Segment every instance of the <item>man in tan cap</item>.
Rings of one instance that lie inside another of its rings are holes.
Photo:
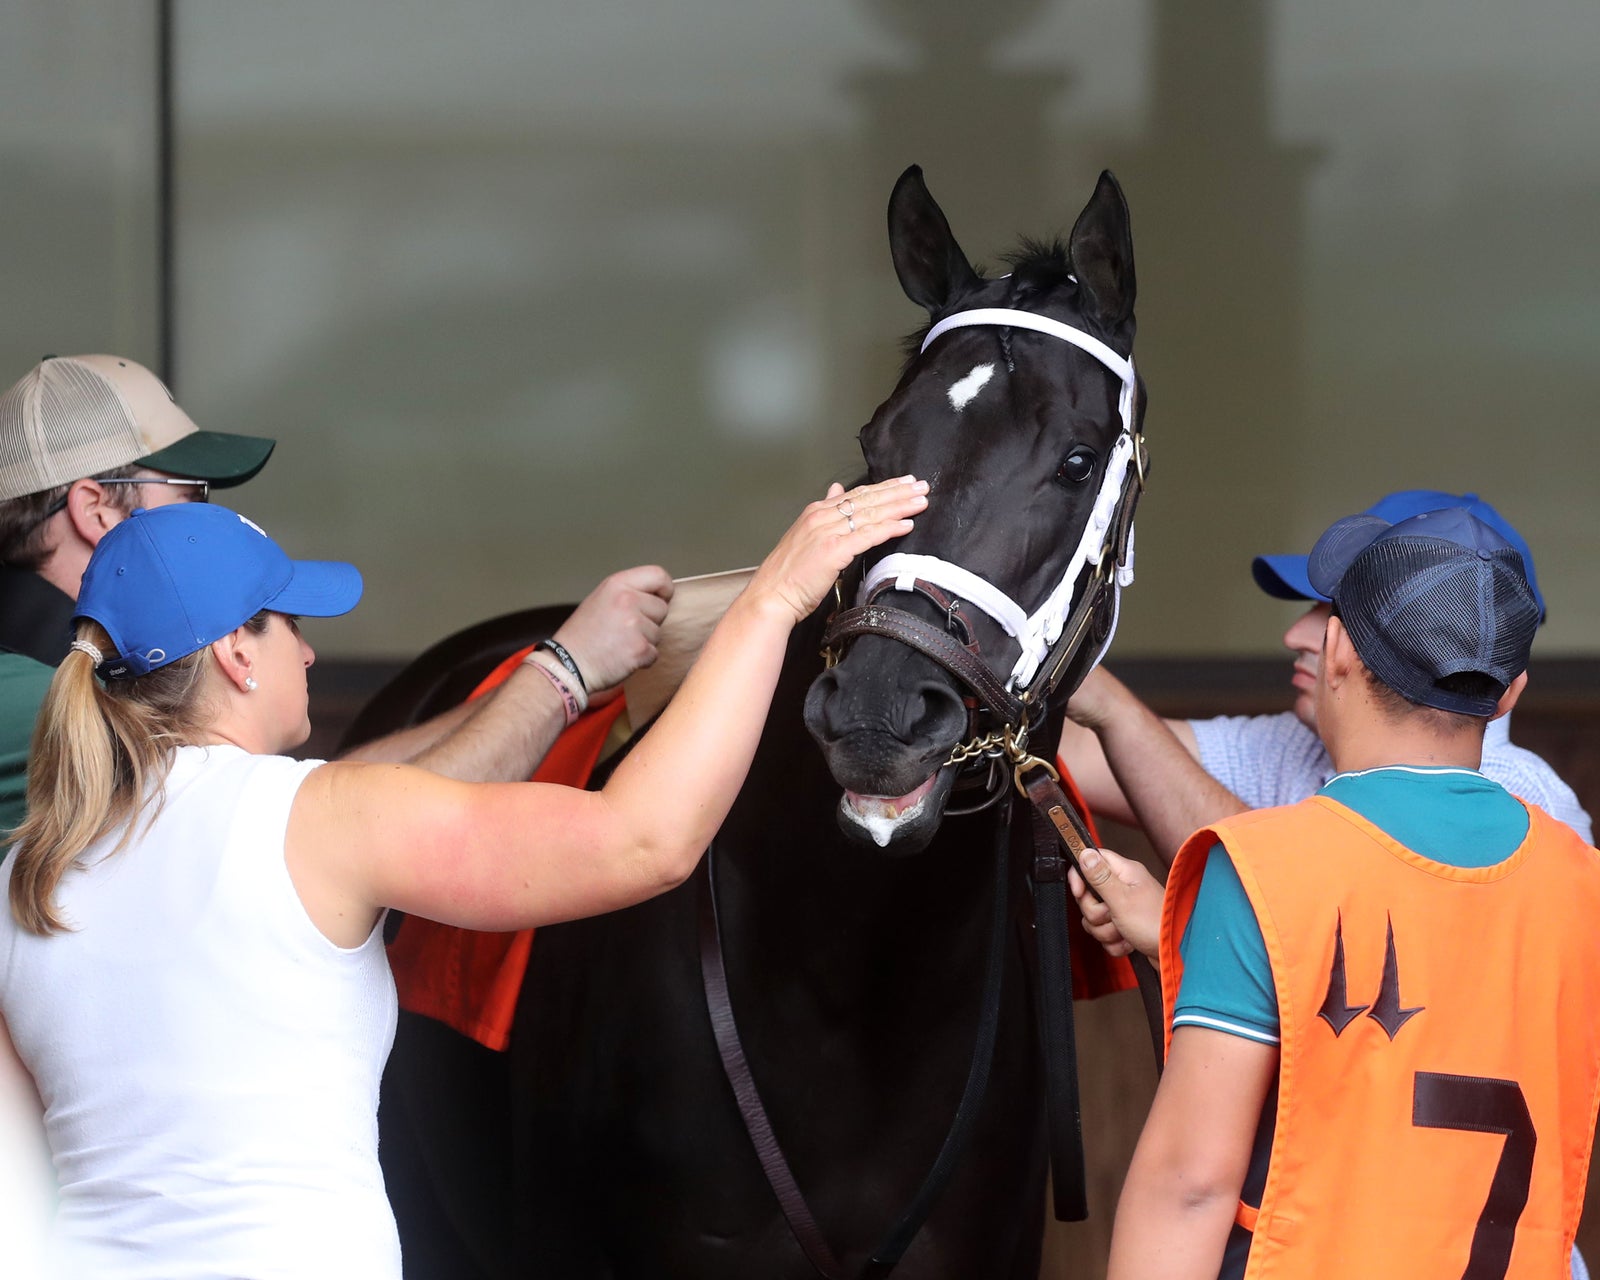
[[[28,739],[42,694],[70,639],[69,624],[82,573],[99,538],[134,509],[207,498],[210,489],[240,484],[258,473],[272,452],[274,440],[202,431],[175,402],[161,380],[135,361],[108,355],[45,358],[0,398],[0,832],[20,821]]]
[[[210,489],[241,484],[264,466],[276,442],[267,439],[200,431],[156,376],[134,361],[112,356],[46,357],[0,398],[0,643],[51,665],[66,651],[68,621],[84,566],[104,532],[135,508],[206,499]]]
[[[201,431],[154,374],[131,360],[113,356],[47,357],[0,398],[0,857],[4,856],[6,836],[24,815],[27,755],[34,722],[57,663],[66,654],[79,583],[92,551],[106,532],[134,510],[184,501],[207,501],[210,490],[241,484],[262,469],[275,445],[270,439]],[[559,733],[591,695],[604,695],[637,669],[652,663],[674,585],[659,566],[637,566],[604,578],[528,664],[492,696],[365,745],[356,754],[368,760],[408,760],[453,777],[478,781],[526,778]]]

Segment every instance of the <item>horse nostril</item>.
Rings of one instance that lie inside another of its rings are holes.
[[[952,687],[935,679],[925,679],[897,689],[866,672],[842,665],[820,673],[811,684],[804,703],[803,718],[809,733],[825,747],[862,732],[892,739],[920,753],[959,741],[966,729],[968,711],[961,697]]]
[[[947,685],[936,682],[926,682],[918,685],[903,703],[898,736],[907,743],[935,743],[958,740],[963,734],[967,719],[967,708],[959,695]]]
[[[836,697],[840,683],[831,668],[815,678],[807,693],[803,707],[803,720],[811,734],[820,741],[835,741],[842,733],[842,726],[837,722],[842,699]]]

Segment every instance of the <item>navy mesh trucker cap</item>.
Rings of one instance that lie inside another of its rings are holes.
[[[1386,495],[1364,513],[1392,525],[1422,513],[1460,507],[1499,533],[1521,556],[1527,581],[1538,603],[1540,622],[1545,619],[1545,603],[1537,584],[1531,550],[1518,531],[1488,503],[1473,493],[1458,495],[1434,490],[1405,490]],[[1256,584],[1266,593],[1279,599],[1328,601],[1329,597],[1318,591],[1308,576],[1306,555],[1273,554],[1256,556],[1251,565]]]
[[[1416,704],[1484,718],[1495,713],[1499,695],[1525,670],[1540,615],[1539,601],[1527,577],[1521,552],[1495,529],[1461,508],[1422,513],[1394,524],[1368,513],[1336,521],[1319,539],[1308,558],[1308,580],[1321,598],[1332,600],[1362,661],[1382,683]],[[1487,676],[1499,689],[1494,696],[1466,694],[1440,686],[1443,678],[1469,672]]]
[[[259,526],[225,507],[206,503],[183,503],[139,510],[110,530],[97,545],[84,574],[74,618],[90,618],[104,627],[117,651],[97,668],[106,679],[135,678],[193,653],[242,625],[263,609],[294,615],[335,616],[350,611],[360,599],[363,583],[355,566],[343,562],[291,560]]]

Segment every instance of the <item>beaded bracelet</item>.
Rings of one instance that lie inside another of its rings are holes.
[[[587,695],[589,691],[588,685],[577,663],[569,651],[551,636],[536,643],[535,649],[550,652],[577,681],[581,690]]]
[[[564,678],[546,662],[539,660],[539,650],[528,654],[522,665],[533,667],[542,673],[557,691],[561,698],[565,709],[565,723],[568,728],[575,723],[586,707],[586,697],[581,702],[578,692],[571,688]]]

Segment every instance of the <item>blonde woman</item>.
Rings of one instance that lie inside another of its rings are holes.
[[[137,513],[102,540],[83,579],[73,650],[56,675],[36,732],[26,819],[4,868],[12,913],[0,923],[0,1057],[36,1090],[59,1186],[57,1224],[71,1273],[108,1277],[399,1277],[399,1249],[376,1158],[376,1091],[397,1015],[379,924],[387,906],[474,929],[516,929],[608,911],[658,894],[687,878],[732,801],[753,755],[790,631],[857,554],[909,530],[928,487],[908,477],[844,492],[837,484],[786,533],[712,635],[674,701],[599,793],[528,783],[462,783],[406,765],[300,762],[283,755],[308,736],[306,670],[314,659],[293,615],[334,616],[355,606],[362,584],[352,565],[291,561],[257,526],[218,506],[183,505]],[[553,663],[543,669],[566,698],[582,700]]]

